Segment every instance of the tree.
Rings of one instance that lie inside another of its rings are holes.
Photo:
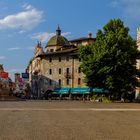
[[[103,28],[103,32],[102,30],[98,30],[95,43],[92,45],[84,47],[84,46],[80,48],[80,57],[82,61],[81,67],[83,72],[85,75],[85,81],[87,85],[93,87],[97,87],[107,89],[114,95],[118,95],[120,96],[124,93],[131,93],[133,92],[136,85],[136,76],[137,72],[136,65],[136,60],[140,55],[139,51],[137,49],[136,42],[129,34],[129,30],[126,26],[125,28],[123,22],[119,19],[111,19]]]

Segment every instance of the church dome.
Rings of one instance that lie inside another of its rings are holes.
[[[56,35],[52,37],[51,37],[46,46],[46,47],[53,46],[66,46],[70,45],[68,40],[63,36],[61,35],[61,31],[59,25],[56,31]]]

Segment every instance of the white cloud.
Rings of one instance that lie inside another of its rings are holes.
[[[13,48],[8,48],[8,52],[9,51],[21,50],[21,48],[17,47],[11,47]]]
[[[43,32],[39,32],[41,33],[36,33],[30,38],[35,39],[39,41],[44,42],[48,40],[53,36],[55,35],[55,33],[51,33]]]
[[[22,7],[27,10],[29,10],[35,8],[31,5],[27,3],[22,6]]]
[[[20,50],[24,51],[29,50],[34,50],[36,48],[34,47],[25,47],[27,48],[23,47],[25,48],[15,47],[11,47],[13,48],[8,48],[8,51],[16,51]]]
[[[7,58],[4,56],[0,56],[0,60],[3,60]]]
[[[69,35],[71,35],[71,32],[65,32],[61,34],[66,37]]]
[[[22,34],[26,32],[27,31],[23,30],[21,30],[17,33]]]
[[[30,38],[35,39],[39,41],[44,42],[48,41],[51,37],[55,35],[55,33],[41,32],[40,33],[36,33]],[[71,34],[70,32],[65,32],[61,34],[63,35],[61,36],[65,36],[65,37]]]
[[[33,28],[39,24],[42,20],[43,12],[38,10],[32,6],[31,5],[27,5],[27,4],[22,7],[24,7],[24,11],[18,12],[20,13],[12,14],[7,16],[2,19],[0,19],[0,29],[19,29],[28,30]]]

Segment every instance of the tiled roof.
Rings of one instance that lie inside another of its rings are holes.
[[[51,55],[55,55],[62,54],[66,54],[71,53],[69,54],[73,53],[77,54],[76,53],[78,54],[78,48],[71,48],[73,49],[68,49],[54,52],[49,52],[39,55],[38,56],[38,57]]]
[[[81,38],[76,39],[68,41],[71,42],[75,42],[80,41],[84,41],[87,40],[85,41],[90,40],[97,40],[94,38],[83,37]]]
[[[64,37],[60,35],[56,35],[52,37],[48,42],[46,46],[46,47],[53,46],[65,46],[69,45],[69,41]]]

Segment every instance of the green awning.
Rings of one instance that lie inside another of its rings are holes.
[[[57,88],[53,90],[52,94],[69,94],[69,92],[70,88]]]
[[[106,90],[102,89],[104,88],[92,88],[92,92],[95,93],[108,93],[110,91]]]
[[[71,94],[90,94],[91,92],[91,88],[71,88],[71,92],[70,90]]]

